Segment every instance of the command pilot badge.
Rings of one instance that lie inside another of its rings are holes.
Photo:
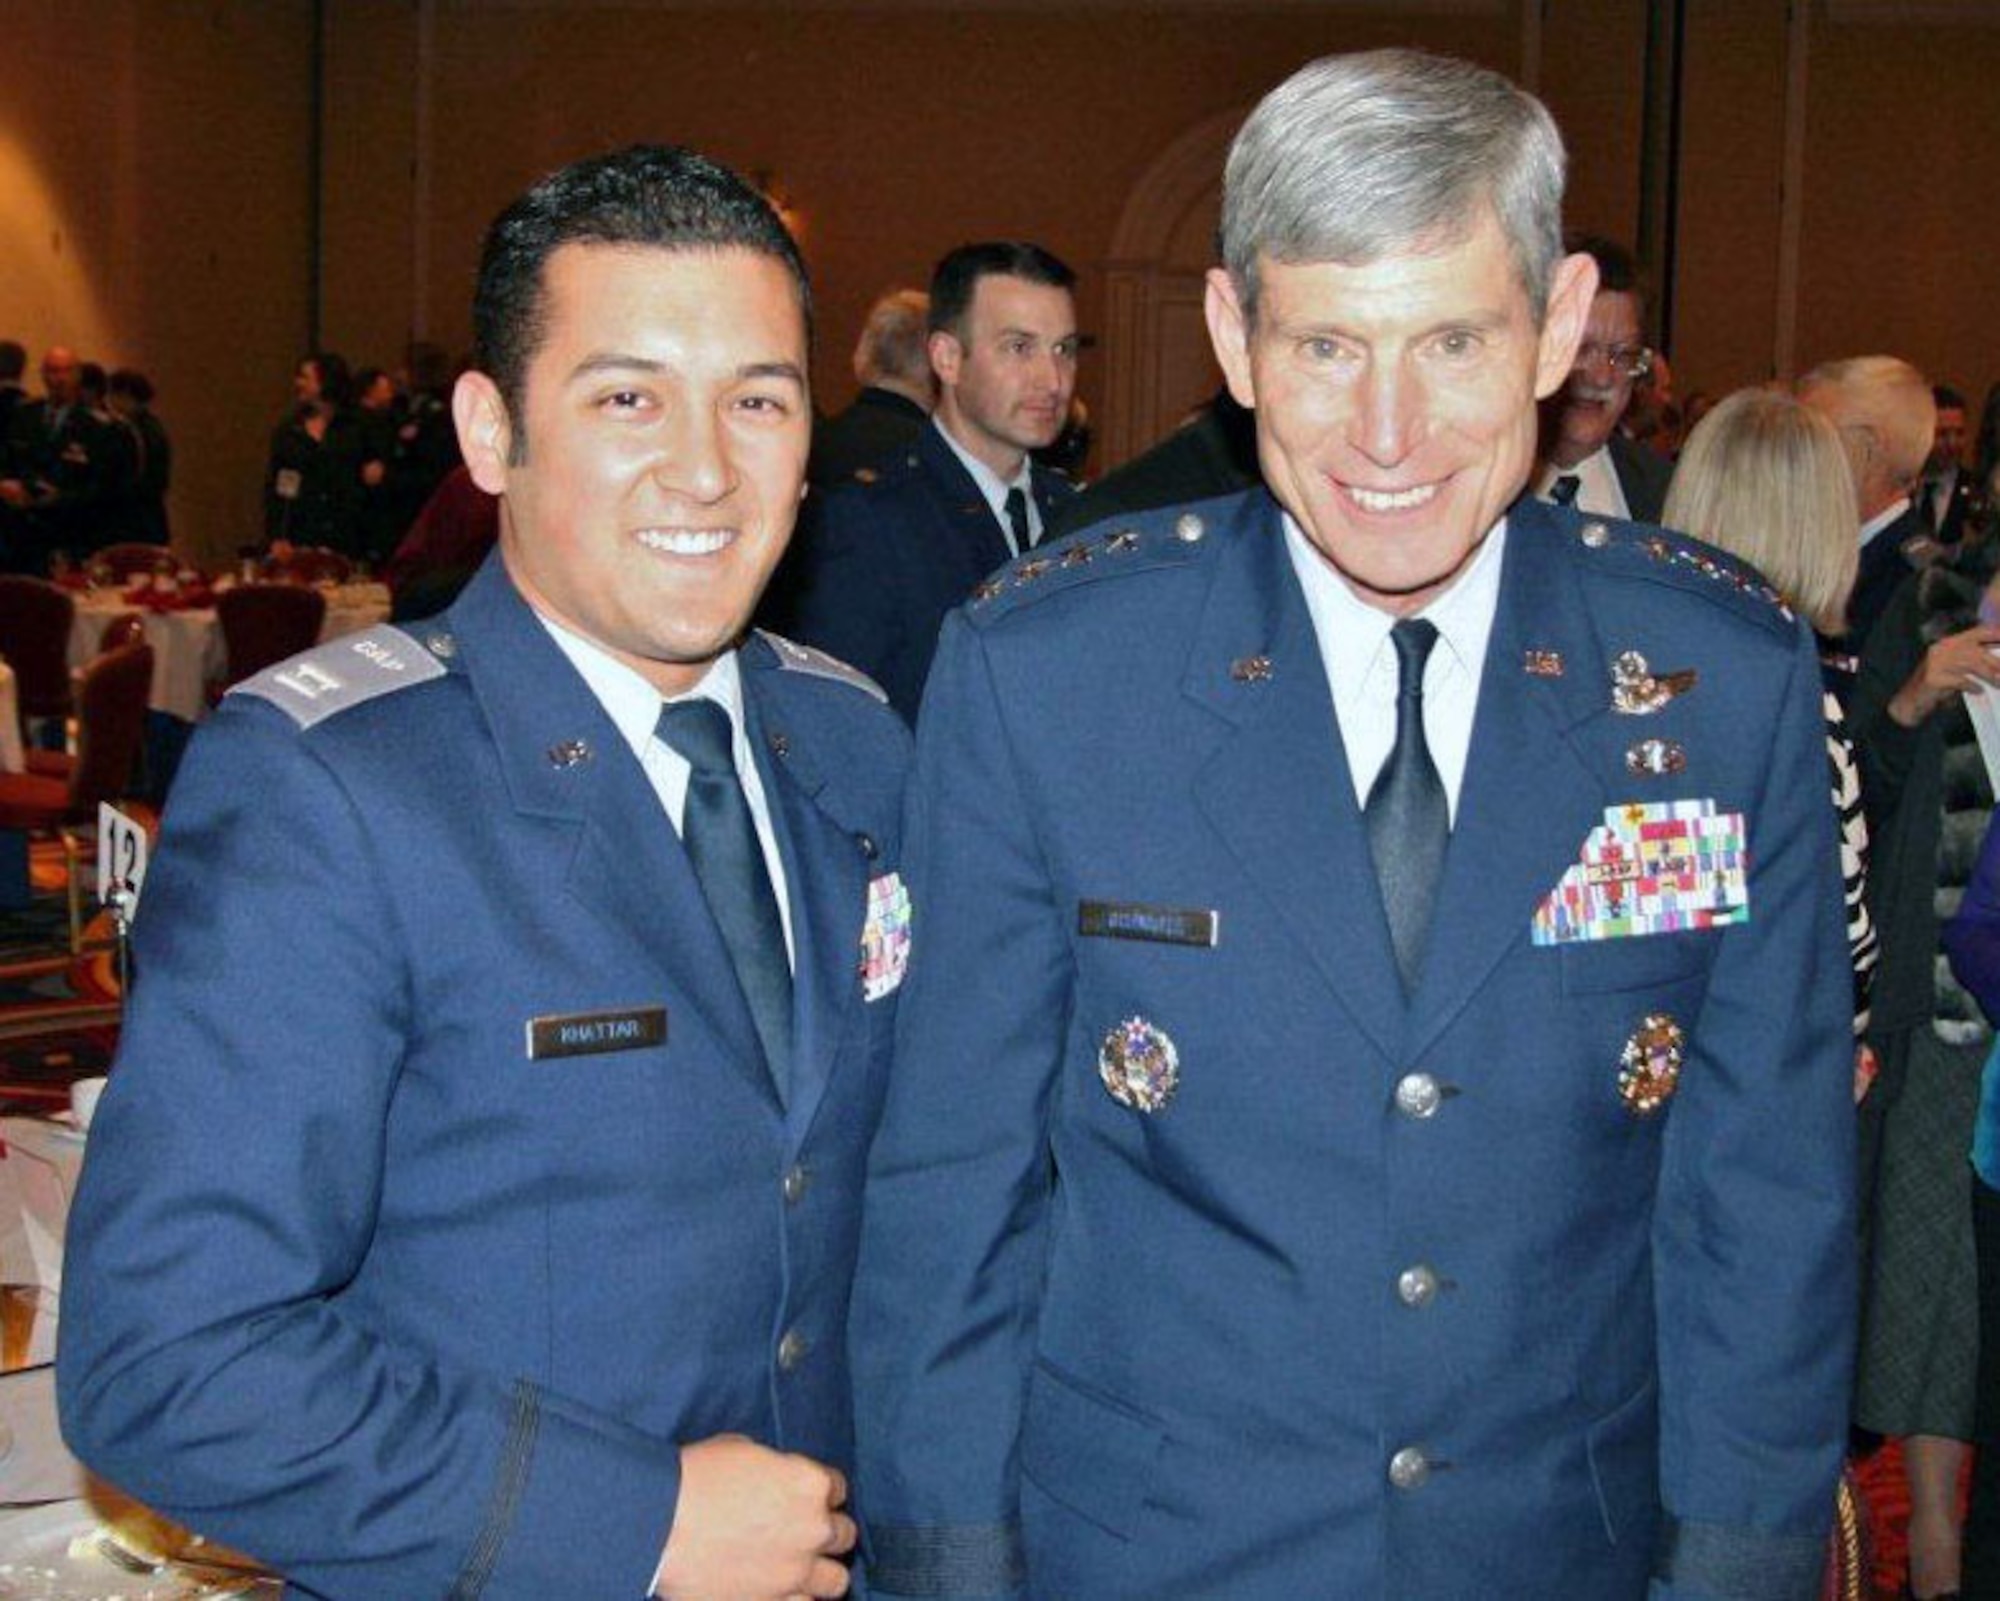
[[[1143,1113],[1157,1113],[1166,1107],[1178,1089],[1179,1055],[1170,1037],[1155,1025],[1136,1015],[1113,1027],[1104,1037],[1098,1056],[1099,1075],[1109,1095],[1120,1104]]]
[[[1652,1116],[1674,1095],[1684,1060],[1685,1036],[1681,1026],[1668,1014],[1648,1014],[1628,1038],[1622,1050],[1618,1078],[1618,1091],[1629,1111],[1636,1116]]]
[[[911,899],[898,873],[891,872],[872,879],[868,887],[866,918],[861,939],[861,974],[866,1002],[872,1002],[894,992],[902,983],[909,956],[911,941]]]

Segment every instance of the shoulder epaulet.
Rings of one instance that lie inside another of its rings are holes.
[[[973,590],[965,610],[976,626],[982,626],[1042,597],[1102,578],[1189,564],[1211,547],[1220,523],[1213,510],[1168,508],[1109,519],[1041,546],[1001,568]]]
[[[780,669],[845,684],[869,695],[883,704],[888,704],[888,695],[872,678],[826,652],[793,641],[769,630],[759,629],[758,634],[771,648]]]
[[[1573,542],[1608,576],[1657,582],[1707,597],[1719,605],[1789,633],[1797,616],[1783,596],[1754,568],[1730,554],[1683,533],[1654,526],[1564,512],[1558,514],[1560,536]]]
[[[287,714],[302,729],[308,729],[338,713],[401,689],[444,676],[448,670],[439,658],[451,654],[450,636],[433,630],[427,646],[402,629],[386,623],[328,641],[261,672],[233,687],[228,694],[263,698]]]

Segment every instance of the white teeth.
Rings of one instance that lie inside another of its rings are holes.
[[[639,542],[651,549],[665,553],[684,556],[702,556],[716,553],[729,544],[733,536],[733,530],[673,530],[645,529],[636,534]]]
[[[1383,492],[1364,489],[1358,486],[1347,486],[1347,493],[1363,510],[1373,512],[1388,512],[1409,509],[1426,503],[1436,495],[1438,486],[1432,483],[1397,492]]]

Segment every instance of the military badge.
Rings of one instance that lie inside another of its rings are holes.
[[[1749,921],[1745,823],[1741,813],[1717,811],[1712,799],[1619,805],[1605,810],[1603,823],[1586,838],[1580,858],[1535,911],[1531,931],[1532,943],[1539,946],[1706,929]]]
[[[866,1002],[874,1002],[898,990],[903,980],[911,947],[911,898],[898,873],[893,872],[873,878],[868,885],[866,917],[862,933],[860,973]]]
[[[1635,651],[1627,651],[1620,654],[1612,664],[1612,710],[1623,715],[1647,715],[1658,711],[1673,699],[1694,687],[1697,675],[1692,668],[1659,676],[1652,672],[1644,656]]]
[[[1685,748],[1675,741],[1654,738],[1641,741],[1629,748],[1625,758],[1627,770],[1638,776],[1670,776],[1682,772],[1686,766]]]
[[[1648,1014],[1627,1040],[1622,1050],[1618,1078],[1618,1093],[1634,1116],[1649,1116],[1657,1112],[1675,1093],[1685,1054],[1685,1033],[1679,1024],[1667,1013]]]
[[[1256,655],[1238,659],[1231,664],[1230,671],[1233,680],[1246,683],[1258,683],[1270,681],[1273,675],[1272,662],[1268,656]]]
[[[1560,678],[1564,672],[1564,661],[1559,651],[1531,648],[1524,652],[1524,671],[1531,676],[1550,678]]]
[[[1177,1049],[1164,1030],[1136,1015],[1113,1027],[1105,1036],[1098,1055],[1098,1073],[1109,1095],[1121,1105],[1149,1114],[1164,1110],[1178,1089],[1179,1062]]]

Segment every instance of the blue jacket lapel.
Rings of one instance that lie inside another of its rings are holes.
[[[1358,1023],[1385,1052],[1397,1051],[1404,1028],[1404,1007],[1377,883],[1311,620],[1286,552],[1277,509],[1267,496],[1244,499],[1236,515],[1254,520],[1222,552],[1213,586],[1189,656],[1183,692],[1234,726],[1196,777],[1196,800],[1247,876],[1277,911]],[[1268,678],[1242,666],[1261,656],[1269,662]]]
[[[1579,730],[1608,711],[1611,682],[1607,654],[1594,628],[1577,572],[1557,545],[1564,537],[1547,508],[1526,497],[1511,509],[1498,603],[1486,658],[1468,760],[1422,976],[1413,999],[1409,1052],[1414,1058],[1466,1005],[1514,943],[1528,938],[1534,911],[1579,856],[1585,839],[1611,801],[1598,770],[1578,747]],[[1539,675],[1526,667],[1529,651],[1541,652]],[[1560,660],[1561,676],[1549,676],[1550,657]]]
[[[764,1095],[776,1101],[752,1021],[695,874],[646,776],[613,722],[514,589],[497,555],[489,560],[448,614],[457,652],[491,730],[516,810],[551,820],[551,853],[570,846],[562,881],[567,894],[618,929],[637,961],[655,966],[673,999],[682,1000]],[[669,1052],[677,1027],[670,1005]],[[552,877],[563,864],[552,855]]]

